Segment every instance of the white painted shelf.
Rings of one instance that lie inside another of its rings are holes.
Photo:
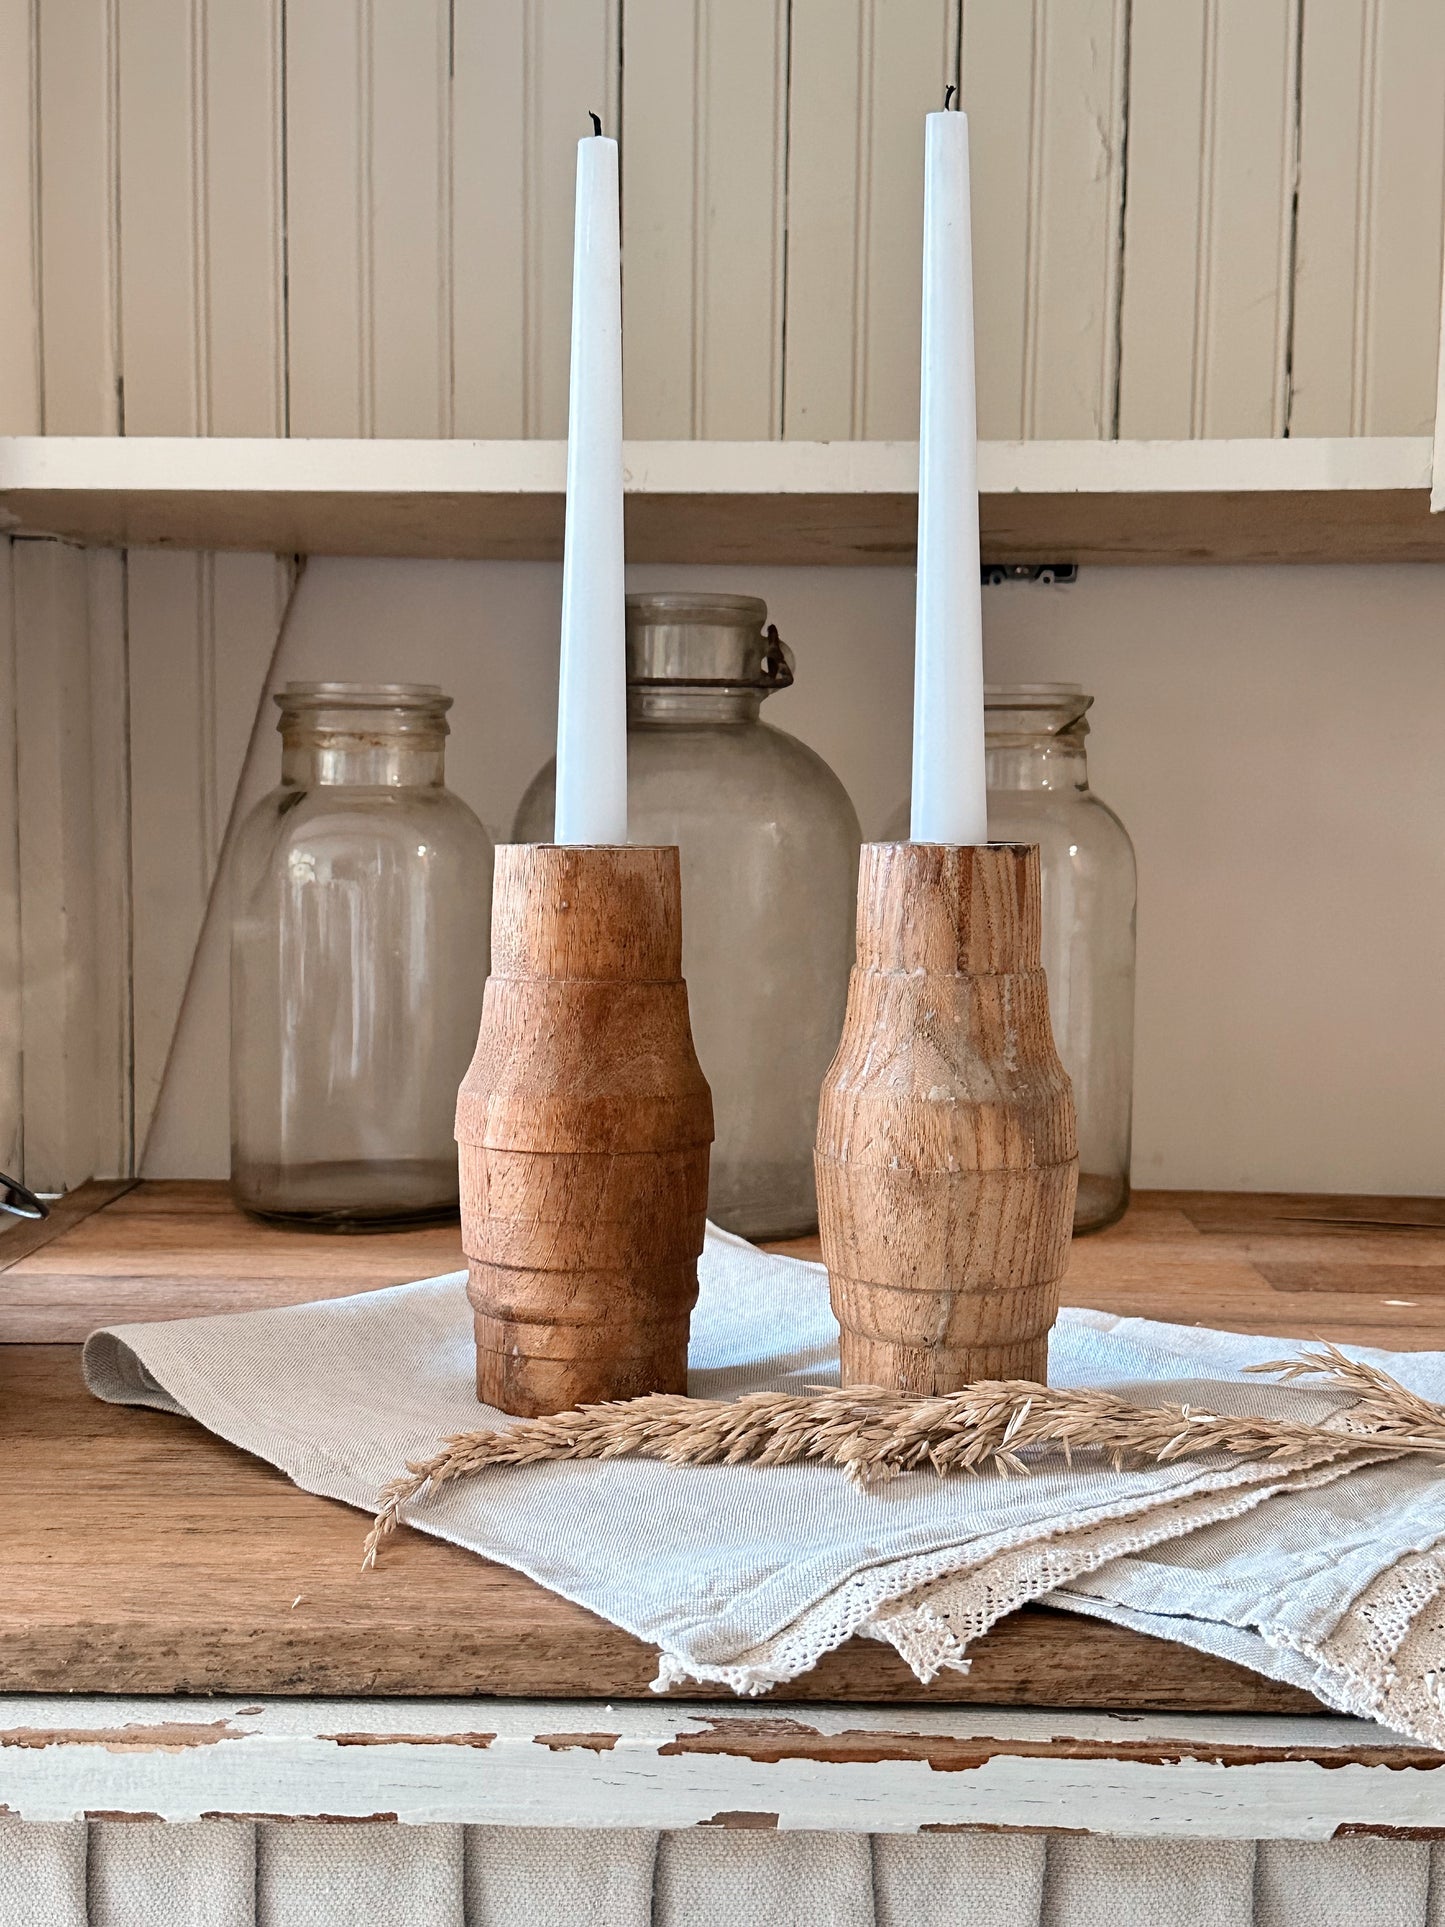
[[[561,553],[565,445],[557,441],[332,440],[0,437],[0,527],[99,545],[401,556],[548,559]],[[1432,444],[1422,438],[987,442],[980,447],[983,553],[987,561],[1117,563],[1445,560],[1445,516],[1431,517]],[[628,550],[631,561],[886,564],[912,560],[916,514],[916,446],[905,442],[658,441],[627,444]]]

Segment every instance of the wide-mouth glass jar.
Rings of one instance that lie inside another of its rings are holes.
[[[1136,934],[1136,866],[1132,843],[1119,817],[1090,789],[1085,745],[1093,696],[1075,684],[990,685],[985,692],[986,759],[990,837],[1039,843],[1043,905],[1043,955],[1056,1045],[1073,1082],[1078,1121],[1080,1168],[1075,1230],[1098,1229],[1120,1217],[1128,1203],[1131,1138]]]
[[[1090,789],[1085,745],[1093,696],[1075,684],[1043,683],[985,686],[985,747],[990,840],[1035,843],[1040,849],[1043,957],[1055,1043],[1073,1084],[1079,1132],[1080,1172],[1074,1230],[1096,1230],[1116,1220],[1128,1206],[1131,1141],[1135,963],[1136,866],[1132,843],[1119,817]],[[908,837],[907,806],[890,821],[889,835]]]
[[[446,1217],[458,1208],[453,1118],[456,1092],[475,1043],[489,956],[491,844],[474,813],[444,786],[448,698],[433,684],[290,683],[279,696],[282,781],[250,814],[238,837],[232,873],[231,1078],[233,1191],[244,1209],[275,1220],[348,1229]]]
[[[716,1135],[711,1158],[709,1212],[724,1227],[751,1238],[800,1235],[816,1226],[813,1147],[820,1085],[839,1039],[851,961],[860,834],[856,814],[841,781],[812,749],[760,719],[761,703],[793,681],[793,656],[767,624],[767,605],[758,597],[671,591],[627,597],[628,813],[632,841],[680,847],[684,962],[695,1047],[713,1093]],[[547,764],[522,799],[513,828],[518,841],[549,841],[553,830],[555,768]]]

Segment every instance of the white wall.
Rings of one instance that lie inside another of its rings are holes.
[[[923,117],[957,81],[971,119],[981,430],[985,438],[1425,433],[1433,415],[1445,177],[1445,9],[1429,0],[1032,0],[403,0],[363,7],[340,0],[0,0],[0,431],[78,434],[560,435],[565,417],[573,147],[593,106],[622,140],[625,329],[633,367],[648,371],[626,398],[631,436],[899,438],[916,428]]]
[[[1120,812],[1135,839],[1141,872],[1135,1183],[1169,1187],[1445,1193],[1445,1107],[1438,1096],[1445,1055],[1445,761],[1437,740],[1445,703],[1445,571],[1426,567],[1095,571],[1063,591],[1004,586],[984,596],[990,675],[1081,681],[1097,692],[1089,754],[1096,787]],[[449,779],[496,833],[505,834],[521,789],[550,748],[559,578],[552,566],[317,560],[308,565],[274,675],[437,679],[455,696]],[[809,740],[840,772],[873,836],[907,792],[913,594],[907,570],[634,569],[631,586],[704,585],[761,592],[799,659],[799,685],[768,703],[769,719]],[[148,1153],[146,1175],[222,1175],[226,1168],[223,919],[210,918]],[[276,780],[278,742],[267,726],[243,782],[254,797]]]

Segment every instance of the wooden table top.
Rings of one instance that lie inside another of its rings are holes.
[[[644,1696],[656,1669],[652,1649],[514,1573],[407,1530],[376,1573],[360,1574],[361,1514],[296,1490],[279,1472],[173,1415],[101,1404],[83,1390],[77,1346],[99,1324],[236,1310],[350,1293],[454,1268],[460,1260],[456,1227],[352,1237],[287,1232],[246,1221],[215,1183],[84,1186],[40,1226],[21,1226],[0,1238],[0,1439],[12,1502],[0,1612],[0,1692],[466,1695],[615,1699]],[[1064,1302],[1185,1323],[1409,1349],[1445,1346],[1445,1199],[1144,1193],[1117,1227],[1074,1243]],[[784,1691],[788,1701],[972,1702],[1204,1711],[1311,1711],[1308,1696],[1186,1649],[1037,1607],[1005,1620],[976,1647],[973,1669],[921,1687],[889,1648],[854,1639]],[[812,1240],[783,1248],[816,1256]]]

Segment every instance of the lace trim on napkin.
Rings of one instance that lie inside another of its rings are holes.
[[[952,1574],[881,1611],[865,1633],[893,1645],[921,1681],[928,1683],[943,1667],[966,1672],[971,1664],[966,1650],[1002,1618],[1081,1575],[1094,1572],[1115,1559],[1189,1533],[1202,1526],[1239,1517],[1283,1491],[1299,1491],[1328,1484],[1357,1468],[1359,1459],[1336,1460],[1282,1477],[1272,1468],[1268,1481],[1246,1490],[1222,1505],[1215,1491],[1161,1505],[1130,1530],[1110,1521],[1096,1528],[1011,1549],[975,1571]]]
[[[1406,1555],[1372,1579],[1328,1637],[1315,1643],[1268,1624],[1257,1629],[1266,1644],[1295,1651],[1317,1665],[1316,1695],[1341,1712],[1375,1720],[1428,1746],[1445,1748],[1445,1558],[1433,1550]]]
[[[652,1691],[661,1693],[682,1682],[721,1683],[741,1695],[756,1697],[810,1669],[826,1654],[858,1632],[893,1645],[921,1681],[927,1684],[944,1665],[966,1672],[970,1663],[964,1649],[999,1619],[1088,1570],[1215,1522],[1237,1517],[1279,1492],[1327,1483],[1361,1464],[1357,1450],[1340,1457],[1323,1450],[1287,1473],[1258,1463],[1213,1468],[1190,1489],[1164,1500],[1137,1494],[1109,1509],[1062,1514],[1049,1524],[883,1564],[860,1572],[774,1636],[724,1664],[711,1664],[664,1650]]]

